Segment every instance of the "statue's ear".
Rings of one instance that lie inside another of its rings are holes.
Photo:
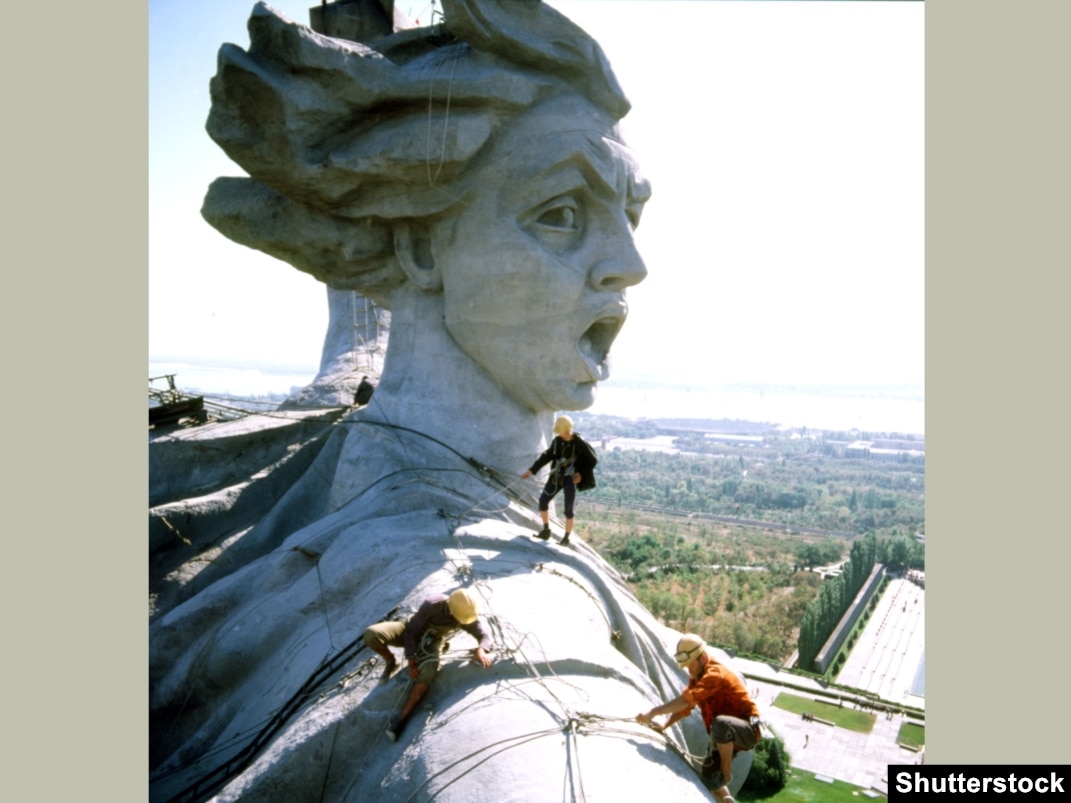
[[[400,221],[394,225],[394,245],[397,258],[410,282],[423,290],[437,291],[442,289],[442,277],[433,252],[430,232],[427,226],[409,221]]]

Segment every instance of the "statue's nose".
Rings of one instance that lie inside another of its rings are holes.
[[[593,288],[599,290],[620,290],[639,283],[648,275],[644,261],[636,249],[630,232],[620,236],[616,241],[613,255],[599,261],[590,271],[589,280]]]

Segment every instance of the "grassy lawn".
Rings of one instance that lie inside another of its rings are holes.
[[[868,733],[872,730],[877,718],[876,715],[849,708],[842,708],[832,704],[808,699],[785,693],[780,693],[772,704],[787,711],[799,714],[807,712],[818,718],[830,721],[839,726],[855,732]]]
[[[910,722],[905,722],[900,727],[897,738],[898,743],[914,747],[922,747],[925,743],[924,727]]]
[[[770,797],[762,798],[749,795],[745,788],[737,799],[743,803],[794,803],[858,803],[869,798],[864,797],[860,788],[835,779],[832,784],[817,780],[812,773],[793,769],[789,774],[788,783],[785,788]],[[884,796],[880,796],[874,799],[885,800]]]

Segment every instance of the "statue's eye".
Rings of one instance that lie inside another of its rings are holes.
[[[576,228],[576,210],[572,205],[566,204],[561,204],[548,209],[541,213],[537,219],[537,222],[542,225],[553,228],[567,230],[572,230]]]

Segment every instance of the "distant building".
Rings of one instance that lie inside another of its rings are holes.
[[[924,443],[883,441],[855,441],[845,447],[844,457],[889,461],[902,461],[920,463],[924,462]],[[909,445],[913,447],[921,448],[903,448]]]
[[[765,442],[765,438],[761,436],[738,435],[719,433],[704,433],[704,439],[720,442],[725,442],[746,445],[761,445]]]

